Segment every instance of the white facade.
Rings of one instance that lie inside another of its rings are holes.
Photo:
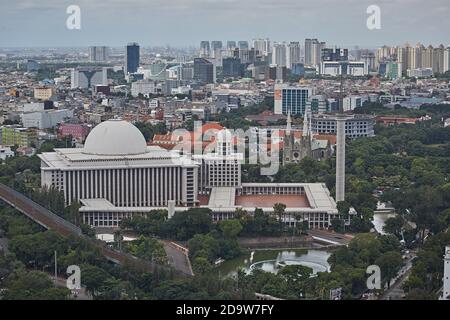
[[[368,67],[366,63],[362,61],[348,61],[347,64],[347,69],[344,74],[352,76],[361,76],[368,75]],[[341,62],[335,61],[323,61],[321,65],[320,71],[321,75],[338,76],[343,72],[343,67]]]
[[[14,153],[9,146],[4,146],[0,145],[0,160],[5,162],[6,158],[14,156]]]
[[[127,122],[119,120],[110,120],[100,124],[92,130],[86,141],[84,149],[57,149],[53,152],[38,155],[42,161],[41,176],[43,186],[54,187],[64,192],[65,200],[67,204],[77,201],[95,199],[103,199],[118,207],[165,207],[171,199],[179,206],[194,206],[197,200],[197,164],[185,157],[167,151],[158,147],[147,147],[145,140],[137,128]]]
[[[345,136],[353,139],[361,137],[369,137],[374,136],[374,117],[370,116],[360,115],[352,115],[346,117],[345,122]],[[312,115],[312,130],[314,134],[337,134],[337,115]]]
[[[141,94],[145,96],[148,96],[155,93],[156,91],[156,85],[154,81],[148,80],[138,80],[140,81],[133,82],[131,86],[131,93],[133,97],[137,97],[140,93]]]
[[[107,74],[107,68],[76,68],[71,71],[71,89],[87,89],[91,88],[96,85],[108,85]]]
[[[443,294],[441,298],[443,300],[450,300],[450,246],[445,247],[444,263],[444,267],[443,288]]]
[[[84,148],[76,149],[57,149],[53,152],[40,154],[41,164],[41,180],[43,186],[53,187],[63,192],[67,205],[78,200],[82,205],[79,211],[84,222],[93,227],[118,227],[121,220],[134,215],[142,215],[156,209],[169,209],[171,216],[175,212],[183,212],[192,207],[211,208],[214,221],[233,218],[236,208],[241,208],[253,214],[255,207],[261,208],[268,213],[273,213],[273,202],[282,197],[294,200],[295,205],[289,205],[286,212],[289,217],[284,217],[282,221],[294,224],[298,221],[307,221],[311,228],[327,228],[332,218],[337,214],[336,204],[324,184],[241,184],[241,168],[242,154],[233,152],[233,137],[230,131],[225,129],[217,132],[209,132],[216,138],[212,150],[200,155],[182,155],[177,151],[170,151],[154,146],[148,147],[144,138],[138,129],[128,122],[119,120],[110,120],[102,123],[93,129],[87,139]],[[300,220],[292,219],[297,216]]]
[[[73,117],[73,111],[66,109],[59,110],[47,110],[40,112],[33,112],[25,113],[21,114],[21,119],[22,123],[25,128],[31,128],[46,129],[53,128],[57,125],[65,120],[65,119]]]
[[[292,42],[287,45],[287,50],[286,65],[288,69],[292,69],[292,66],[297,63],[301,63],[301,50],[300,43],[298,42]]]
[[[272,64],[278,66],[285,66],[287,65],[286,56],[286,44],[284,43],[275,43],[273,47],[272,58]]]
[[[433,75],[433,69],[431,68],[420,68],[416,69],[408,69],[407,72],[407,76],[410,77],[415,77],[419,78],[426,77],[432,77]]]

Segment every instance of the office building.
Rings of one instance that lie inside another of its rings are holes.
[[[215,83],[215,65],[206,59],[202,58],[195,58],[194,61],[194,80],[196,80],[202,83],[207,84]]]
[[[316,69],[320,67],[322,51],[326,46],[325,42],[319,42],[318,39],[305,39],[305,60],[304,62],[306,66],[315,67]]]
[[[239,58],[233,57],[223,58],[222,64],[223,68],[222,69],[222,74],[224,78],[230,77],[233,78],[237,78],[242,76],[242,70],[241,61]]]
[[[26,128],[15,125],[7,125],[1,127],[1,145],[11,146],[26,147],[31,147],[37,140],[37,135],[36,130]]]
[[[237,44],[238,49],[242,50],[243,49],[249,49],[249,46],[248,41],[238,41],[238,46]]]
[[[107,68],[99,68],[87,67],[85,68],[78,68],[72,69],[71,74],[71,89],[90,89],[96,85],[108,85],[107,74]]]
[[[108,48],[105,46],[92,46],[90,47],[89,48],[89,61],[94,63],[97,62],[104,62],[108,60]]]
[[[287,115],[289,113],[292,115],[299,115],[303,116],[305,112],[308,99],[313,95],[313,91],[311,87],[304,87],[300,86],[296,87],[283,84],[276,84],[274,90],[274,113]]]
[[[321,65],[320,72],[321,75],[336,76],[343,74],[343,75],[356,76],[363,76],[368,75],[369,71],[368,72],[368,67],[364,61],[350,61],[346,62],[332,61],[323,61]]]
[[[286,44],[284,43],[274,43],[272,50],[272,64],[280,67],[287,66],[286,55]]]
[[[55,128],[59,124],[65,120],[73,117],[73,110],[63,109],[56,110],[48,110],[37,112],[33,112],[25,113],[21,114],[21,122],[25,128],[31,128],[46,129]]]
[[[210,46],[210,42],[208,41],[201,41],[200,46],[200,57],[205,58],[209,58],[211,54]]]
[[[269,39],[267,38],[265,39],[254,39],[253,42],[253,48],[261,55],[267,56],[272,52],[271,47],[271,43]]]
[[[321,52],[321,57],[322,61],[347,61],[348,59],[348,49],[334,48],[323,48]]]
[[[286,55],[287,53],[286,60],[286,64],[287,68],[292,70],[295,65],[299,63],[301,63],[301,47],[299,42],[290,42],[287,46]]]
[[[131,95],[134,97],[138,97],[139,95],[143,95],[144,97],[148,97],[152,95],[157,93],[156,90],[156,85],[155,81],[149,80],[138,80],[140,81],[133,82],[131,86]]]
[[[125,59],[124,71],[125,75],[129,74],[136,73],[139,67],[140,63],[140,48],[139,44],[135,43],[131,43],[126,46]]]

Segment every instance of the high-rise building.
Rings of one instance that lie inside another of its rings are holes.
[[[287,50],[286,54],[287,54],[286,58],[286,62],[287,68],[292,70],[293,66],[296,64],[301,62],[301,50],[300,43],[298,42],[290,42],[287,46]]]
[[[318,39],[305,39],[305,65],[309,66],[316,67],[316,68],[320,66],[322,54],[322,49],[324,49],[326,45],[325,42],[319,42]]]
[[[271,43],[269,39],[267,38],[265,39],[254,39],[253,42],[253,47],[257,52],[258,50],[259,54],[266,56],[270,54],[271,52]]]
[[[133,73],[136,73],[139,67],[140,63],[140,46],[136,43],[131,43],[126,46],[125,63],[124,71],[125,75]]]
[[[448,71],[450,71],[450,46],[446,48],[444,52],[443,71],[444,73]]]
[[[323,48],[321,51],[321,60],[324,61],[347,61],[348,59],[348,49],[332,48]]]
[[[234,49],[238,46],[236,46],[236,41],[227,41],[227,49]]]
[[[107,68],[103,67],[98,68],[88,67],[84,67],[82,68],[76,68],[72,69],[71,74],[71,89],[89,89],[96,85],[108,85],[107,74]]]
[[[408,65],[408,56],[406,53],[407,49],[406,51],[405,47],[398,47],[397,50],[397,61],[402,67],[402,73],[406,73],[406,72]],[[407,44],[406,47],[410,45],[408,44]]]
[[[272,51],[272,64],[278,66],[285,66],[287,65],[286,56],[286,45],[283,41],[283,43],[274,43]]]
[[[241,76],[242,75],[242,71],[241,62],[239,58],[233,57],[228,57],[223,59],[222,64],[223,67],[222,70],[223,77],[229,77],[236,78]]]
[[[108,48],[105,46],[93,46],[89,47],[89,61],[92,62],[104,62],[108,60]]]
[[[194,61],[194,79],[201,82],[206,84],[210,84],[215,82],[215,70],[214,72],[215,67],[213,63],[212,63],[206,59],[202,58],[195,58]]]
[[[422,68],[432,68],[433,66],[433,48],[430,44],[428,47],[423,49],[422,51],[422,55],[421,59],[422,63]]]
[[[313,95],[313,89],[310,87],[298,86],[296,87],[283,84],[276,84],[274,91],[274,113],[287,115],[289,113],[292,115],[304,115],[308,99]]]
[[[220,60],[222,56],[221,54],[222,48],[223,46],[222,41],[212,41],[211,44],[211,56],[212,58]]]
[[[210,47],[210,42],[208,41],[201,41],[200,46],[200,57],[201,57],[205,58],[210,57],[211,52]]]
[[[248,41],[240,41],[239,40],[238,45],[239,50],[248,49],[249,49],[249,46]]]
[[[443,45],[442,44],[438,47],[433,49],[433,63],[432,65],[433,73],[443,73],[444,71],[444,55],[445,49]]]

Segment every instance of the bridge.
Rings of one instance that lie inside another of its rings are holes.
[[[0,184],[0,199],[9,205],[13,207],[46,229],[54,231],[65,237],[74,236],[84,239],[94,246],[99,249],[100,253],[108,260],[114,263],[124,265],[129,265],[144,271],[153,272],[157,269],[169,271],[173,270],[168,267],[140,259],[132,255],[110,248],[102,241],[92,239],[83,234],[79,227],[64,219],[15,190],[1,183]],[[185,276],[189,277],[194,276],[189,268],[178,268],[174,265],[176,273],[181,276]]]

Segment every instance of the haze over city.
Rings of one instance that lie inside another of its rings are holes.
[[[449,15],[450,9],[450,1],[442,0],[421,1],[417,0],[347,0],[343,1],[321,0],[174,0],[133,0],[125,1],[113,0],[97,1],[79,0],[61,1],[49,0],[37,1],[21,0],[15,1],[1,0],[0,23],[0,47],[70,47],[96,45],[120,46],[129,41],[137,41],[143,46],[193,46],[205,39],[225,40],[229,39],[244,40],[261,37],[267,37],[280,41],[288,41],[310,37],[319,38],[336,45],[374,47],[382,45],[400,45],[408,41],[412,44],[419,42],[432,45],[449,44],[446,31],[450,29]],[[81,30],[67,30],[65,23],[67,18],[66,9],[69,5],[78,5],[81,9]],[[366,26],[367,14],[365,9],[373,3],[381,8],[381,30],[369,30]]]

